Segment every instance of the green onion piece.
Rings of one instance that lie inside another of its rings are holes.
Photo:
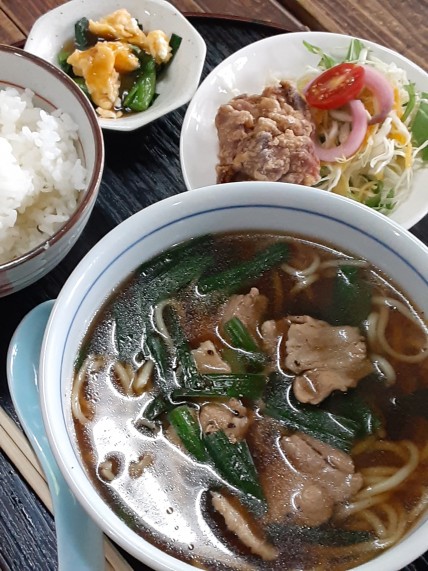
[[[227,337],[233,347],[239,351],[238,355],[244,363],[252,367],[252,372],[259,372],[267,361],[267,357],[261,350],[241,320],[237,317],[233,317],[223,325]]]
[[[171,381],[171,369],[168,352],[167,352],[165,344],[162,338],[146,326],[144,327],[145,331],[143,345],[143,349],[145,356],[154,362],[158,373],[158,387],[163,393],[167,392],[167,388],[169,385],[168,381]]]
[[[190,346],[185,336],[179,321],[176,311],[171,307],[166,307],[164,313],[165,317],[165,321],[167,324],[169,333],[171,337],[177,360],[181,367],[182,371],[182,378],[184,386],[191,386],[193,383],[193,379],[199,375],[196,367],[196,363],[192,354]]]
[[[242,322],[238,317],[233,317],[228,321],[224,324],[224,328],[231,342],[235,347],[247,352],[258,352],[259,348],[258,346]]]
[[[182,405],[175,408],[168,413],[168,420],[174,428],[177,434],[190,454],[196,458],[196,460],[203,462],[209,458],[202,438],[200,425],[193,415],[190,407],[186,405]]]
[[[150,421],[154,420],[162,414],[172,409],[174,405],[162,395],[156,395],[148,404],[144,410],[143,414],[146,419]]]
[[[168,298],[202,274],[206,269],[212,265],[213,261],[212,255],[208,253],[199,253],[195,251],[190,255],[182,255],[178,263],[165,264],[164,270],[159,271],[158,275],[153,275],[150,285],[150,292],[142,288],[141,295],[142,304],[146,306],[153,305],[163,300]]]
[[[85,17],[79,19],[75,24],[75,42],[76,48],[80,50],[84,50],[88,47],[89,43],[89,20]]]
[[[355,422],[357,426],[356,433],[356,438],[362,438],[367,436],[376,432],[381,425],[381,420],[367,403],[359,396],[355,390],[350,390],[345,394],[334,394],[325,401],[325,405],[326,409],[340,416],[351,420]]]
[[[186,398],[207,397],[213,397],[222,396],[232,398],[247,398],[253,400],[259,399],[263,393],[266,381],[266,376],[254,373],[234,374],[220,374],[202,374],[191,376],[190,383],[183,387],[172,392],[172,398],[175,400]]]
[[[164,273],[170,268],[181,264],[195,255],[211,250],[212,244],[212,235],[204,235],[173,246],[166,251],[145,262],[138,268],[137,272],[143,277],[147,279],[151,279],[156,276]]]
[[[169,61],[174,57],[180,46],[182,42],[182,38],[176,34],[174,33],[170,36],[169,45],[170,46],[172,55],[171,59]]]
[[[369,541],[373,541],[374,536],[371,532],[360,530],[351,530],[342,528],[334,527],[328,524],[317,527],[298,526],[278,524],[273,524],[268,527],[268,534],[276,541],[280,541],[290,536],[309,544],[313,544],[325,546],[338,547],[342,547],[352,545]]]
[[[229,347],[227,347],[222,350],[221,355],[222,359],[230,366],[231,372],[235,374],[237,373],[241,374],[246,372],[246,366],[241,357],[240,352],[236,351]]]
[[[359,426],[355,421],[329,412],[319,407],[299,403],[292,393],[292,386],[288,379],[283,379],[279,374],[271,374],[264,398],[265,403],[264,414],[278,420],[291,429],[305,433],[344,451],[349,452],[359,432]]]
[[[232,444],[229,440],[226,434],[222,431],[216,431],[204,436],[205,445],[214,464],[220,475],[229,483],[245,494],[249,494],[261,500],[265,499],[259,482],[258,475],[249,449],[247,443],[243,441]]]
[[[368,281],[364,277],[362,268],[355,266],[346,266],[345,264],[338,267],[334,285],[332,308],[330,321],[340,325],[344,325],[359,326],[369,315],[371,308],[371,287]]]
[[[288,245],[284,242],[278,242],[268,247],[267,249],[256,254],[253,259],[244,262],[227,269],[217,274],[200,278],[197,285],[200,293],[205,294],[219,290],[232,293],[238,290],[250,281],[258,278],[266,272],[287,259],[289,255],[289,250]]]

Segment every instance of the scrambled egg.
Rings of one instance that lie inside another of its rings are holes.
[[[125,9],[120,9],[105,17],[97,21],[89,20],[89,28],[90,32],[99,37],[109,39],[115,39],[135,45],[139,47],[148,53],[155,59],[156,63],[166,63],[172,56],[167,35],[162,30],[153,30],[146,35],[138,26],[137,20],[131,17],[130,13]]]
[[[73,68],[73,73],[77,76],[83,77],[92,100],[98,106],[97,111],[100,116],[110,118],[120,116],[113,110],[119,97],[120,83],[120,74],[126,74],[138,69],[140,64],[137,56],[133,53],[131,45],[137,46],[152,56],[157,64],[167,63],[172,56],[168,37],[162,30],[151,30],[147,35],[139,28],[137,20],[125,9],[120,9],[97,21],[89,20],[89,31],[100,39],[94,46],[82,51],[77,49],[68,57],[67,61]]]
[[[127,45],[120,42],[99,42],[94,46],[84,51],[76,50],[68,57],[67,62],[72,65],[74,74],[83,77],[93,102],[102,109],[107,110],[112,110],[119,96],[120,80],[120,73],[124,73],[132,71],[139,67],[139,60],[132,52],[131,48]]]

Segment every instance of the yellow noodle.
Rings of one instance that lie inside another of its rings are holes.
[[[407,462],[408,456],[408,452],[403,447],[404,441],[399,442],[395,442],[388,440],[377,440],[373,442],[371,449],[374,451],[378,450],[387,451],[391,452],[395,454],[405,462]]]
[[[131,387],[132,377],[129,372],[129,368],[125,365],[118,361],[113,364],[113,370],[117,379],[126,395],[129,395]]]
[[[390,386],[394,384],[396,380],[396,374],[395,370],[389,361],[383,356],[376,354],[371,354],[370,359],[377,367],[385,378],[385,382],[386,386]]]
[[[390,476],[397,471],[397,467],[387,466],[375,466],[373,467],[361,468],[360,472],[364,477],[364,481],[368,477],[383,477]]]
[[[352,452],[352,456],[354,457],[361,454],[365,452],[371,448],[376,439],[376,435],[372,435],[359,442],[353,447]]]
[[[376,484],[381,482],[385,480],[385,476],[366,476],[365,475],[364,480],[365,487],[373,486]]]
[[[75,419],[79,421],[82,425],[87,424],[90,420],[85,415],[82,410],[81,404],[81,400],[83,400],[88,404],[82,394],[82,389],[90,366],[96,371],[100,369],[104,362],[103,357],[98,357],[88,356],[85,360],[75,376],[72,389],[71,402],[72,413]]]
[[[131,390],[136,394],[141,394],[149,381],[154,368],[154,364],[152,360],[148,360],[137,370],[133,376],[131,383]]]
[[[393,475],[379,483],[373,486],[370,486],[357,493],[357,499],[373,496],[393,489],[401,484],[406,479],[407,479],[417,466],[419,461],[419,453],[417,448],[411,441],[405,441],[404,446],[408,448],[409,456],[408,462]]]
[[[368,522],[378,537],[382,539],[386,536],[387,531],[384,525],[379,517],[370,509],[364,510],[359,513],[359,517],[363,519]]]
[[[400,302],[395,303],[395,300],[374,297],[373,302],[379,303],[379,299],[383,303],[380,309],[379,317],[377,321],[377,327],[376,332],[378,341],[386,353],[391,356],[402,362],[411,363],[417,363],[423,361],[427,356],[427,349],[428,341],[427,332],[423,329],[426,337],[425,344],[421,351],[413,355],[408,355],[398,352],[391,347],[386,338],[386,329],[389,318],[389,312],[388,305],[392,305],[405,316],[410,319],[419,326],[421,325],[405,306]]]
[[[388,297],[374,296],[372,300],[372,303],[392,308],[398,310],[403,316],[407,318],[414,323],[414,324],[422,329],[426,336],[428,336],[428,332],[427,327],[417,315],[416,313],[412,311],[409,307],[402,302],[396,299]]]
[[[400,510],[400,513],[398,517],[398,521],[395,529],[393,533],[389,535],[384,538],[380,538],[378,541],[379,546],[383,549],[392,545],[398,542],[405,532],[407,525],[407,516],[405,510]]]
[[[337,512],[337,516],[341,519],[347,518],[349,516],[353,514],[369,508],[384,501],[388,500],[389,494],[378,494],[377,496],[373,496],[358,500],[344,506]]]
[[[301,278],[293,287],[290,292],[290,294],[294,294],[301,291],[305,289],[311,285],[320,278],[318,274],[313,274],[309,276]]]
[[[368,344],[370,346],[374,346],[376,341],[377,335],[376,337],[377,324],[379,316],[378,312],[373,311],[369,315],[367,319],[367,331],[366,335]]]
[[[389,535],[395,534],[398,527],[399,519],[397,512],[397,510],[393,508],[390,504],[385,503],[380,506],[382,510],[386,516],[388,521],[388,525],[387,530]]]
[[[421,495],[421,496],[418,503],[411,511],[408,515],[408,519],[410,523],[416,520],[422,513],[428,505],[428,489],[425,489]]]
[[[303,269],[297,269],[285,263],[281,265],[281,269],[286,273],[292,276],[299,277],[306,277],[312,274],[317,270],[320,265],[320,258],[317,254],[313,261],[310,265]]]
[[[168,345],[172,347],[173,343],[165,323],[163,316],[163,310],[168,306],[176,307],[174,300],[168,299],[163,301],[162,301],[155,306],[153,314],[153,320],[155,328],[158,332],[165,340]]]
[[[368,267],[368,262],[364,260],[352,259],[336,259],[334,260],[328,260],[321,263],[319,268],[320,270],[329,268],[338,267],[342,265],[358,267]]]
[[[112,461],[108,460],[103,462],[99,465],[99,473],[103,479],[107,480],[108,481],[112,481],[114,480],[116,476],[112,470],[113,466],[113,465]]]

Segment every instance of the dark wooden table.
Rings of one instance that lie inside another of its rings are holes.
[[[402,53],[428,70],[428,35],[425,30],[428,17],[428,0],[282,0],[174,0],[174,4],[185,13],[199,16],[189,16],[208,44],[204,76],[225,57],[247,44],[282,30],[293,31],[312,29],[346,33],[379,42]],[[0,405],[16,420],[8,391],[4,364],[10,338],[21,318],[38,303],[56,297],[61,287],[77,263],[100,238],[117,224],[138,210],[169,195],[183,191],[185,187],[181,174],[178,154],[180,129],[185,110],[185,106],[137,132],[129,134],[105,132],[106,165],[98,200],[90,221],[81,238],[63,262],[45,278],[21,292],[0,300],[0,315],[2,319],[0,330]],[[57,569],[54,521],[48,510],[28,486],[20,473],[6,455],[0,451],[0,569],[7,571],[47,571]],[[31,26],[38,16],[62,2],[58,0],[0,0],[0,42],[22,46]],[[428,216],[411,230],[415,235],[428,244]],[[421,557],[405,571],[428,571],[428,558]],[[127,556],[134,570],[149,569]],[[232,20],[213,18],[212,14],[227,14]]]
[[[240,18],[244,17],[276,24],[290,31],[306,30],[322,30],[353,35],[384,44],[408,57],[428,71],[428,36],[427,31],[428,9],[428,0],[195,0],[173,0],[172,2],[183,12],[216,13],[226,14]],[[30,28],[38,16],[63,2],[59,0],[0,0],[0,43],[16,44],[23,42]]]

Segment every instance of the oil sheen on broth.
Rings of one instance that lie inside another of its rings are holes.
[[[276,570],[325,568],[348,569],[370,559],[397,542],[422,514],[428,501],[427,326],[414,307],[387,278],[362,260],[304,238],[262,233],[233,233],[202,237],[177,246],[140,267],[102,306],[82,344],[76,363],[72,402],[77,442],[85,467],[101,495],[132,529],[163,550],[198,567],[211,570],[254,569]]]

